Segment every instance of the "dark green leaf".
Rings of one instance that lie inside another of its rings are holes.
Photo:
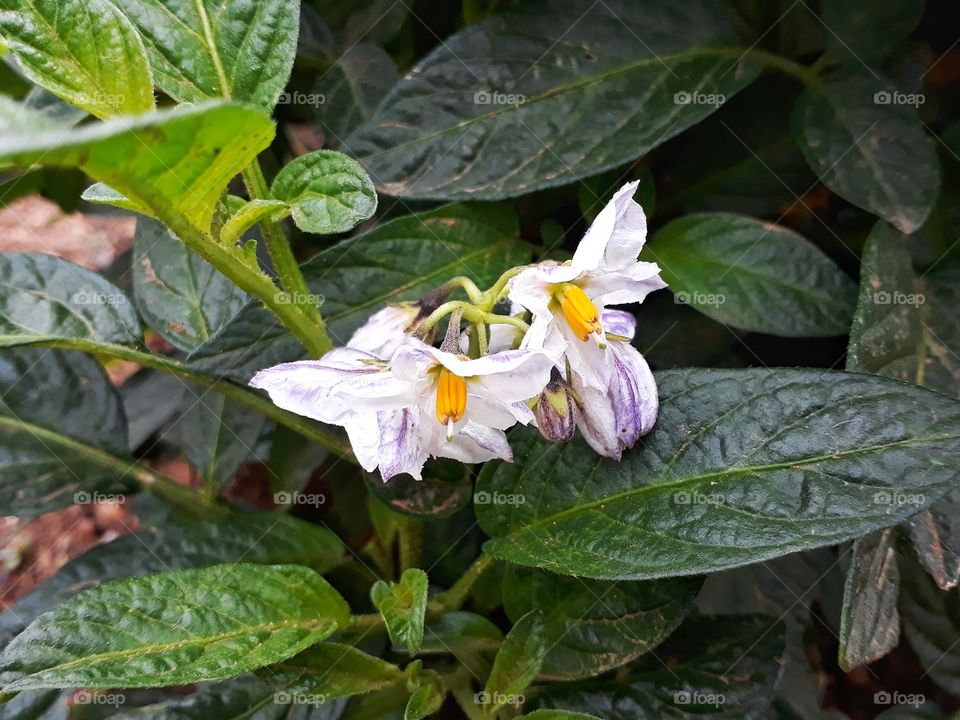
[[[317,702],[327,702],[334,699],[375,691],[398,684],[406,678],[404,672],[395,665],[367,654],[351,646],[333,643],[321,643],[284,662],[261,672],[272,684],[281,684],[285,689],[286,694],[292,697],[302,696],[315,698]]]
[[[528,714],[523,715],[522,717],[531,718],[535,720],[600,720],[597,716],[588,714],[549,709],[541,709]]]
[[[414,655],[418,652],[424,636],[424,621],[427,601],[428,585],[428,578],[426,573],[419,569],[411,568],[404,571],[398,583],[382,581],[376,582],[371,589],[371,600],[384,618],[390,638],[394,645],[405,648],[410,655]]]
[[[133,260],[134,298],[141,313],[147,323],[172,345],[186,351],[194,349],[215,335],[250,298],[198,255],[188,250],[179,239],[159,222],[146,218],[140,218],[137,224]]]
[[[101,118],[142,113],[154,109],[153,84],[143,41],[126,16],[107,0],[3,0],[0,4],[0,32],[15,55],[23,72],[29,79],[75,105]]]
[[[179,102],[193,103],[222,98],[242,100],[272,111],[289,78],[297,44],[299,3],[282,0],[205,0],[189,3],[178,0],[114,0],[139,29],[144,40],[157,83],[163,91]]]
[[[479,490],[524,498],[524,503],[479,505],[478,520],[491,537],[484,550],[498,558],[568,574],[605,579],[640,579],[701,573],[755,562],[793,552],[833,544],[897,523],[935,501],[957,483],[959,469],[952,460],[960,430],[960,403],[939,394],[880,377],[832,371],[751,369],[742,371],[684,370],[659,373],[660,413],[655,429],[618,463],[598,457],[580,440],[561,446],[541,442],[537,433],[527,430],[512,433],[515,464],[489,463],[480,474]]]
[[[100,495],[113,494],[134,483],[124,476],[125,461],[119,460],[127,453],[126,422],[119,397],[96,361],[82,354],[38,348],[20,348],[5,351],[0,357],[0,464],[4,468],[0,480],[0,513],[30,516],[79,502],[90,502]]]
[[[668,717],[680,720],[735,718],[739,720],[766,720],[772,698],[784,647],[783,625],[772,617],[753,615],[690,619],[657,653],[658,657],[642,667],[637,667],[624,679],[555,685],[537,693],[527,706],[538,708],[548,707],[591,714],[606,720],[627,720]]]
[[[682,578],[651,582],[627,582],[615,583],[564,577],[533,569],[510,566],[504,579],[504,605],[509,618],[517,620],[531,610],[538,609],[544,613],[547,652],[540,675],[547,678],[567,680],[591,677],[628,663],[653,648],[673,632],[690,610],[701,584],[699,578]]]
[[[960,692],[960,592],[957,588],[947,591],[940,590],[929,575],[917,564],[901,557],[900,567],[902,579],[899,608],[906,638],[927,674],[939,685],[952,693]]]
[[[800,235],[784,227],[739,215],[716,213],[689,215],[673,221],[657,232],[644,251],[644,256],[659,263],[664,278],[680,302],[691,305],[713,319],[741,329],[791,337],[815,337],[847,334],[856,301],[856,285],[826,255]]]
[[[618,166],[643,154],[703,119],[755,78],[759,68],[743,60],[730,24],[718,5],[698,0],[680,5],[660,0],[639,6],[626,0],[615,0],[593,5],[581,0],[543,1],[520,5],[448,38],[400,81],[380,105],[371,119],[349,137],[345,145],[365,163],[379,188],[387,194],[420,199],[499,199],[563,184]]]
[[[895,0],[871,6],[862,4],[856,0],[825,0],[821,4],[824,24],[830,29],[827,34],[828,48],[831,57],[849,65],[880,63],[907,38],[919,22],[923,12],[925,0]]]
[[[344,344],[367,317],[387,303],[419,298],[456,275],[469,275],[479,286],[491,285],[502,272],[512,266],[530,262],[533,248],[517,240],[517,219],[509,209],[499,206],[448,205],[425,213],[398,218],[322,251],[302,266],[304,275],[313,292],[324,298],[324,316],[334,344]],[[216,374],[223,374],[245,381],[262,367],[303,358],[303,346],[263,309],[251,303],[213,339],[190,355],[190,366]]]
[[[469,469],[459,462],[441,459],[426,465],[423,480],[416,480],[408,475],[400,475],[385,484],[379,476],[372,473],[364,473],[367,489],[379,500],[395,512],[426,520],[447,517],[464,508],[472,497],[473,489]]]
[[[136,344],[141,336],[140,323],[131,303],[123,292],[101,276],[64,260],[46,254],[7,253],[0,255],[0,347],[31,344],[37,341],[66,338],[124,345]]]
[[[293,220],[302,231],[318,234],[334,234],[346,232],[373,215],[377,206],[377,197],[372,183],[361,166],[349,157],[331,150],[319,150],[297,158],[285,166],[276,177],[271,188],[272,197],[290,203]]]
[[[317,573],[304,567],[233,564],[113,581],[81,593],[49,613],[40,616],[6,648],[0,659],[0,668],[8,682],[6,691],[66,687],[144,687],[174,685],[226,678],[286,659],[328,636],[349,622],[349,606]]]
[[[940,188],[940,172],[933,141],[927,136],[915,112],[916,99],[899,92],[886,81],[867,74],[838,73],[825,78],[807,90],[795,108],[793,122],[795,134],[808,164],[829,188],[848,201],[885,219],[909,235],[923,225],[933,206]]]
[[[427,622],[421,653],[446,653],[458,655],[465,650],[476,652],[485,651],[497,651],[503,640],[503,633],[489,620],[483,616],[461,611],[446,612],[435,620]]]
[[[522,703],[523,693],[538,675],[543,664],[548,648],[545,628],[544,613],[540,610],[532,610],[518,619],[508,633],[496,656],[481,699],[488,712],[492,714],[504,706]]]

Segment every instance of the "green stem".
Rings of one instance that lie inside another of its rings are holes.
[[[407,569],[418,567],[421,561],[422,549],[422,523],[411,518],[406,518],[399,524],[398,531],[400,573]]]
[[[446,611],[454,611],[459,609],[465,602],[475,582],[488,570],[495,564],[496,560],[492,556],[481,554],[460,578],[447,590],[434,598],[434,603]]]
[[[309,440],[352,462],[356,461],[347,444],[322,429],[319,424],[305,417],[280,409],[264,396],[228,381],[199,374],[189,369],[182,364],[168,357],[121,346],[80,339],[63,338],[39,341],[37,345],[61,349],[75,350],[103,357],[133,362],[145,367],[168,373],[211,389],[256,411],[293,430]]]
[[[434,327],[442,318],[458,310],[462,311],[463,317],[467,321],[476,323],[481,322],[488,324],[508,324],[525,331],[529,328],[528,324],[516,317],[495,314],[463,301],[449,301],[440,306],[420,324],[419,333],[424,334]]]
[[[518,266],[510,269],[504,272],[493,285],[484,295],[483,301],[477,303],[484,310],[488,312],[499,302],[506,289],[507,282],[528,267],[526,266]]]
[[[361,614],[352,616],[352,621],[348,629],[352,631],[364,631],[381,628],[385,628],[385,622],[382,616],[378,613],[373,613],[369,614]]]
[[[483,294],[476,285],[470,278],[463,276],[456,276],[443,285],[450,288],[459,287],[463,289],[472,303],[476,304],[480,304],[483,298]]]
[[[800,64],[780,55],[757,48],[752,48],[744,52],[737,48],[718,48],[709,51],[713,54],[751,60],[772,68],[779,70],[798,79],[806,85],[811,86],[818,84],[819,78],[816,70]]]

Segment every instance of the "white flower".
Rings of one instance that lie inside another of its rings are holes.
[[[560,340],[572,368],[584,385],[599,390],[606,388],[615,364],[613,354],[606,351],[606,333],[601,319],[605,306],[640,302],[652,291],[666,287],[656,264],[636,260],[646,238],[646,219],[642,209],[632,198],[639,182],[632,182],[623,186],[603,209],[585,234],[569,264],[542,264],[525,269],[509,282],[509,298],[534,314],[533,322],[522,347],[548,347]]]
[[[346,346],[363,351],[382,359],[389,359],[405,339],[421,313],[421,304],[412,302],[403,302],[390,305],[375,313],[353,335]]]
[[[420,480],[427,457],[447,457],[471,463],[497,458],[512,461],[512,453],[503,430],[518,422],[529,423],[534,416],[524,401],[538,394],[547,383],[554,360],[539,350],[512,350],[472,360],[434,348],[411,336],[398,347],[389,363],[354,348],[337,348],[319,360],[288,363],[262,370],[251,381],[251,386],[266,390],[275,404],[284,409],[345,428],[358,461],[369,472],[378,467],[384,480],[403,472]]]
[[[588,443],[600,454],[619,460],[624,450],[631,448],[639,438],[651,430],[658,415],[658,394],[653,374],[641,354],[629,343],[635,332],[636,320],[630,313],[614,310],[605,310],[601,319],[607,331],[626,340],[611,338],[608,348],[611,359],[611,372],[607,387],[601,390],[586,385],[575,372],[572,383],[581,403],[577,426]]]

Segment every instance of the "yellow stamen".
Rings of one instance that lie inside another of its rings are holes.
[[[467,399],[467,391],[465,379],[451,372],[445,368],[441,368],[437,382],[436,414],[439,424],[447,426],[448,439],[452,438],[453,423],[461,420],[465,411]]]
[[[587,341],[592,333],[600,334],[602,330],[597,309],[581,288],[568,282],[561,286],[558,297],[563,313],[575,335],[582,341]]]

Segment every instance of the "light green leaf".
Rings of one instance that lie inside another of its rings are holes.
[[[141,336],[140,324],[131,302],[121,290],[97,274],[66,261],[46,254],[0,253],[0,347],[25,345],[45,340],[68,338],[123,345],[138,343]]]
[[[805,92],[795,108],[793,118],[794,133],[809,165],[829,188],[848,201],[885,219],[904,233],[911,234],[924,224],[936,200],[940,187],[940,171],[933,141],[926,134],[909,99],[886,82],[859,71],[854,73],[848,69],[826,77]]]
[[[319,702],[328,702],[334,699],[376,691],[401,683],[406,677],[403,671],[395,665],[367,654],[349,645],[333,643],[321,643],[284,662],[263,671],[263,677],[271,683],[283,685],[286,694],[292,697],[309,697]]]
[[[100,118],[143,113],[154,108],[153,83],[144,45],[138,33],[126,16],[109,0],[4,0],[0,5],[0,30],[24,73],[29,79],[60,97]]]
[[[204,259],[187,249],[181,241],[160,222],[147,218],[139,218],[137,224],[133,253],[134,299],[146,323],[172,345],[186,351],[194,349],[214,336],[251,298],[238,288]]]
[[[38,164],[61,167],[76,167],[173,225],[181,216],[201,231],[209,229],[215,206],[230,180],[273,140],[274,128],[270,118],[251,108],[219,103],[211,103],[157,112],[134,118],[120,118],[63,132],[58,130],[22,137],[0,139],[0,160],[22,165]]]
[[[398,218],[320,252],[301,267],[313,292],[324,299],[324,317],[334,343],[343,345],[368,316],[388,303],[419,298],[456,275],[468,275],[480,286],[490,285],[508,268],[531,261],[532,247],[516,239],[519,231],[515,214],[507,207],[483,205],[448,205],[428,212]],[[303,346],[264,309],[252,304],[244,308],[221,332],[189,357],[190,367],[246,381],[262,367],[303,358]],[[384,262],[384,258],[403,258],[403,262]]]
[[[735,616],[690,618],[657,652],[657,658],[635,664],[626,677],[607,680],[546,686],[530,700],[524,708],[551,708],[594,715],[605,720],[626,720],[667,717],[683,720],[719,720],[724,717],[742,720],[767,720],[784,650],[784,626],[776,618],[762,615]]]
[[[122,469],[130,463],[121,459],[127,453],[126,422],[119,397],[96,361],[82,354],[39,348],[19,348],[4,351],[0,356],[0,465],[4,469],[0,479],[0,514],[31,516],[80,502],[90,502],[100,494],[114,496],[135,483]]]
[[[372,182],[357,162],[338,152],[327,150],[319,150],[295,159],[283,168],[272,183],[271,192],[274,198],[290,203],[293,220],[302,231],[318,234],[334,234],[348,231],[373,215],[377,206],[377,196]]]
[[[377,581],[371,589],[371,598],[375,606],[384,618],[392,644],[405,648],[411,656],[418,652],[424,636],[424,621],[427,601],[428,585],[428,578],[426,573],[419,569],[411,568],[404,571],[398,583],[381,581]]]
[[[701,584],[700,578],[682,578],[651,582],[625,582],[615,583],[564,577],[533,569],[510,566],[504,578],[504,607],[509,617],[516,622],[532,609],[542,610],[545,622],[544,633],[547,651],[540,674],[547,679],[567,680],[591,677],[628,663],[656,646],[673,632],[690,610]]]
[[[644,259],[654,260],[660,265],[662,276],[681,303],[688,304],[714,319],[741,329],[791,337],[810,337],[843,335],[848,332],[856,300],[856,285],[835,263],[805,238],[784,227],[743,216],[722,213],[687,215],[669,223],[657,232],[643,252]]]
[[[484,688],[482,702],[491,716],[507,704],[514,705],[521,701],[522,694],[538,675],[543,664],[548,649],[545,628],[544,615],[541,610],[532,610],[516,621],[508,633],[495,658],[493,666]]]
[[[717,4],[700,0],[680,4],[659,0],[638,5],[627,0],[611,0],[593,5],[576,0],[526,2],[455,34],[418,63],[390,92],[370,119],[348,138],[344,146],[364,163],[380,190],[389,195],[421,199],[500,199],[568,183],[633,160],[703,119],[755,78],[760,68],[746,60],[728,18]]]
[[[495,557],[564,574],[615,580],[698,574],[837,543],[898,522],[929,505],[957,484],[960,469],[953,460],[960,431],[960,403],[937,393],[875,376],[825,370],[755,369],[738,371],[692,369],[659,373],[660,413],[653,431],[618,463],[598,456],[581,441],[552,446],[527,429],[511,433],[515,464],[488,463],[481,472],[478,490],[524,497],[523,504],[478,505],[478,521],[491,539],[483,549]]]
[[[182,104],[223,98],[249,102],[271,112],[289,78],[297,44],[299,3],[278,0],[113,0],[140,31],[147,49],[156,82],[163,91]]]
[[[228,678],[293,656],[349,622],[349,606],[320,575],[304,567],[233,564],[113,581],[81,593],[49,613],[40,616],[6,648],[0,659],[0,670],[7,680],[6,691],[66,687],[156,687]]]
[[[280,219],[288,210],[288,204],[281,201],[260,199],[256,199],[245,203],[231,215],[221,230],[221,243],[226,246],[232,246],[238,243],[246,232],[248,230],[263,219]]]
[[[126,197],[104,183],[95,183],[89,187],[82,193],[81,198],[88,202],[99,205],[107,205],[117,207],[151,217],[150,211],[142,205]]]
[[[409,682],[415,686],[404,709],[403,720],[421,720],[436,713],[442,706],[446,693],[446,689],[441,677],[436,671],[420,669],[418,664],[412,672],[409,665],[407,671],[414,676]]]

